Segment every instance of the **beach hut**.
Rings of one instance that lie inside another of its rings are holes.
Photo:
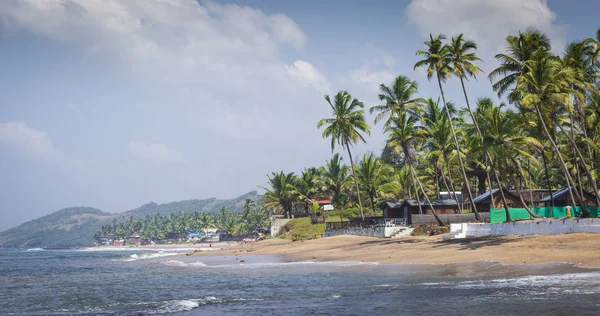
[[[552,197],[554,201],[554,206],[559,207],[570,205],[577,205],[576,200],[574,204],[570,196],[568,186],[553,193]],[[597,204],[596,197],[592,194],[586,191],[583,191],[583,198],[587,206],[598,206]],[[551,207],[552,205],[551,197],[549,195],[540,201],[547,207]]]
[[[384,218],[405,218],[407,226],[412,224],[412,215],[419,214],[419,202],[415,199],[408,199],[402,202],[384,202],[383,208]],[[459,212],[458,204],[452,199],[431,199],[431,204],[434,208],[437,214],[455,214]],[[423,214],[433,214],[431,209],[427,200],[423,199],[420,202]]]

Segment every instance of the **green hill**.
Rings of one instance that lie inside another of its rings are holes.
[[[186,200],[164,204],[148,203],[138,208],[121,213],[107,213],[91,207],[73,207],[63,209],[7,230],[0,233],[0,247],[25,247],[29,248],[40,247],[63,247],[86,246],[93,245],[93,234],[100,229],[102,225],[110,224],[113,219],[127,218],[131,217],[140,218],[157,214],[168,214],[178,212],[185,212],[201,211],[216,212],[224,206],[233,212],[241,209],[246,199],[250,199],[257,202],[260,198],[255,190],[236,198],[223,200],[214,198],[199,200]]]

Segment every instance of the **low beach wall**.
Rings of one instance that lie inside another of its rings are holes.
[[[385,227],[369,227],[365,228],[357,227],[351,227],[353,228],[339,229],[327,229],[324,234],[326,238],[327,237],[342,235],[353,235],[362,236],[377,237],[381,237],[381,238],[385,237]]]
[[[554,234],[577,233],[600,233],[600,219],[596,218],[589,218],[587,219],[563,219],[540,221],[509,222],[505,223],[491,224],[468,223],[454,224],[450,224],[450,233],[447,238],[460,238],[471,237],[494,236],[527,235],[541,235]]]
[[[446,225],[454,223],[476,222],[475,213],[462,213],[460,214],[438,214],[438,216],[442,222]],[[438,224],[433,214],[412,214],[411,219],[412,220],[411,225],[417,225]],[[489,222],[490,218],[490,212],[479,212],[480,216],[483,221]]]
[[[350,235],[363,236],[385,238],[392,238],[409,236],[413,230],[412,228],[404,227],[387,227],[379,226],[377,227],[356,227],[341,229],[326,229],[324,235],[326,237],[336,236],[341,235]]]

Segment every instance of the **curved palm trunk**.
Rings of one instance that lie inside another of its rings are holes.
[[[444,158],[448,171],[448,177],[452,191],[452,192],[456,192],[456,188],[455,188],[451,173],[449,161],[446,153],[444,153]],[[457,197],[455,195],[455,201],[456,199],[458,206],[460,214],[461,213],[463,212],[463,208],[461,203],[459,202]]]
[[[547,127],[541,111],[538,104],[535,104],[535,109],[542,126],[543,130],[550,141],[553,148],[559,159],[562,168],[566,178],[570,196],[572,200],[575,200],[573,193],[575,191],[575,195],[579,204],[583,211],[587,213],[587,210],[583,199],[577,191],[578,190],[573,190],[573,180],[566,166],[566,164],[559,149],[549,131]]]
[[[442,173],[441,177],[445,187],[448,192],[453,192],[453,190],[450,190],[450,186],[449,188],[448,183],[446,180],[446,178],[443,174],[443,170],[442,168]],[[455,194],[452,194],[453,197],[457,204],[458,208],[458,212],[461,213],[462,213],[462,210],[460,202]]]
[[[479,137],[483,139],[483,136],[477,121],[471,109],[470,104],[464,83],[463,77],[461,75],[460,80],[464,95],[466,101],[467,109],[474,124],[478,133]],[[492,183],[490,175],[490,171],[487,168],[487,164],[492,162],[491,161],[488,151],[485,151],[486,163],[486,173],[489,186],[490,197],[493,198],[492,191]]]
[[[502,184],[501,183],[500,179],[496,171],[494,170],[495,179],[497,183],[500,193],[504,208],[505,209],[506,221],[509,222],[511,221],[511,218],[508,205],[505,196]],[[490,206],[493,201],[493,197],[490,190],[490,202],[491,200]]]
[[[596,200],[598,205],[600,206],[600,193],[598,192],[598,188],[595,180],[594,180],[590,170],[585,163],[583,156],[580,151],[573,137],[566,132],[562,126],[555,121],[555,124],[559,126],[559,128],[564,135],[568,138],[571,143],[573,147],[575,152],[579,158],[582,163],[581,164],[585,172],[587,178],[595,193]],[[576,161],[575,164],[579,169],[578,163]],[[580,188],[582,191],[581,183]]]
[[[364,221],[364,216],[362,203],[357,179],[351,153],[350,149],[348,145],[346,145],[347,150],[349,155],[351,167],[352,168],[353,176],[356,187],[356,191],[358,199],[360,209],[361,217],[362,221]]]
[[[413,187],[415,191],[415,195],[417,200],[419,210],[419,214],[423,214],[423,212],[421,204],[417,187],[417,183],[415,175],[414,175],[412,166],[409,162],[409,167],[411,171],[411,175]]]
[[[555,206],[554,203],[554,198],[553,193],[551,187],[550,178],[547,165],[546,157],[544,153],[544,151],[542,151],[541,154],[543,162],[544,171],[546,179],[548,192],[550,194],[551,202],[551,210]],[[552,211],[551,211],[550,216],[551,217],[553,217]]]
[[[427,202],[432,211],[432,213],[434,217],[438,223],[439,226],[444,226],[443,222],[441,220],[438,216],[431,202],[423,188],[423,187],[414,170],[411,163],[410,167],[411,171],[411,172],[416,180],[421,190],[424,195]],[[420,203],[419,201],[419,206],[421,209]]]
[[[529,208],[522,195],[519,187],[516,180],[513,174],[509,172],[509,174],[515,186],[517,193],[518,196],[522,204],[531,217],[536,218],[540,218],[540,216],[532,212],[530,208]],[[515,167],[518,173],[521,178],[521,179],[525,178],[515,158],[511,156],[511,161]]]
[[[444,105],[445,112],[449,121],[449,124],[455,145],[457,151],[459,163],[463,178],[469,197],[469,199],[473,209],[473,213],[474,213],[477,220],[482,220],[478,212],[475,204],[473,200],[473,197],[471,192],[469,182],[466,173],[461,155],[460,147],[458,142],[452,121],[452,118],[448,109],[443,90],[440,77],[439,71],[436,71],[438,83]]]

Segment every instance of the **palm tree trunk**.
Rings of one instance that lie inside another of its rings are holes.
[[[493,174],[494,172],[496,182],[497,182],[498,187],[505,210],[506,217],[506,221],[509,222],[511,221],[511,218],[509,209],[505,196],[503,187],[499,177],[495,169],[493,167],[492,169]],[[493,197],[490,190],[490,198],[491,204],[494,202]],[[491,213],[491,208],[490,211]]]
[[[454,184],[450,170],[450,166],[448,158],[446,153],[443,153],[445,162],[448,170],[448,176],[450,184],[451,190],[452,188],[452,193],[456,192],[456,188],[455,188]],[[458,198],[455,194],[454,197],[458,204],[460,214],[461,213],[463,212],[463,208],[461,203],[458,200]]]
[[[448,185],[448,181],[447,183],[446,178],[443,174],[443,171],[440,173],[442,173],[441,177],[443,182],[446,189],[456,202],[458,207],[458,212],[462,214],[462,210],[460,202],[457,197]],[[443,168],[441,169],[443,170]]]
[[[441,220],[438,216],[431,202],[423,188],[423,187],[414,170],[411,163],[410,168],[414,178],[416,179],[421,190],[424,195],[427,202],[428,203],[434,217],[438,223],[439,226],[444,226],[443,222]],[[419,203],[419,207],[421,207],[420,205],[420,201]]]
[[[444,105],[445,112],[449,121],[449,124],[455,145],[457,151],[459,163],[463,178],[469,197],[469,199],[473,209],[473,213],[474,213],[477,221],[481,220],[479,213],[477,211],[470,188],[469,183],[464,166],[461,155],[460,147],[458,142],[452,121],[452,117],[451,116],[446,102],[445,97],[442,86],[439,71],[436,70],[437,78],[438,83]]]
[[[543,162],[544,170],[544,171],[546,179],[547,188],[550,195],[551,200],[551,211],[554,206],[555,207],[553,194],[551,186],[550,178],[547,165],[546,157],[544,152],[542,149],[541,154]],[[554,217],[553,216],[552,210],[550,213],[550,217]]]
[[[512,180],[515,185],[516,191],[521,203],[532,218],[540,218],[540,216],[532,212],[530,208],[528,207],[526,202],[524,200],[519,187],[512,173],[508,172]],[[522,173],[519,165],[514,157],[511,157],[511,161],[513,164],[518,173],[522,180],[525,177]]]
[[[554,140],[548,129],[538,104],[535,104],[535,109],[541,124],[546,135],[550,141],[553,148],[559,159],[562,168],[566,178],[570,196],[572,200],[575,200],[573,193],[573,183],[574,183],[566,166],[566,164],[559,149]],[[583,199],[575,189],[575,194],[577,197],[577,201],[579,202],[580,206],[584,212],[587,212]]]
[[[347,150],[349,155],[351,167],[352,168],[353,176],[356,187],[356,191],[358,199],[360,209],[361,217],[362,221],[364,221],[364,216],[362,203],[357,179],[355,172],[354,164],[352,158],[351,152],[349,146],[350,145],[346,145]]]
[[[463,77],[461,75],[460,80],[461,84],[464,95],[466,101],[467,109],[474,124],[476,128],[479,137],[483,139],[483,136],[477,121],[471,109],[465,86]],[[490,186],[489,188],[490,196],[491,198],[492,196],[492,183],[490,175],[490,171],[488,170],[487,165],[487,164],[492,162],[489,161],[489,155],[487,151],[485,151],[486,163],[486,169],[487,179]]]
[[[415,191],[415,195],[417,200],[419,210],[419,214],[423,214],[422,206],[421,205],[418,191],[417,186],[417,180],[415,179],[416,177],[412,171],[413,169],[411,164],[409,163],[408,162],[411,173],[412,183]]]
[[[559,126],[559,128],[564,135],[568,138],[571,143],[573,147],[575,152],[579,158],[582,163],[582,167],[583,167],[589,182],[593,189],[594,190],[597,203],[597,205],[600,205],[600,193],[598,192],[598,188],[595,180],[594,180],[590,170],[585,163],[583,156],[580,151],[574,139],[564,129],[558,122],[554,121],[555,124]],[[582,190],[581,182],[580,184],[580,189]],[[575,164],[579,169],[577,162]],[[580,178],[579,174],[578,175]]]

